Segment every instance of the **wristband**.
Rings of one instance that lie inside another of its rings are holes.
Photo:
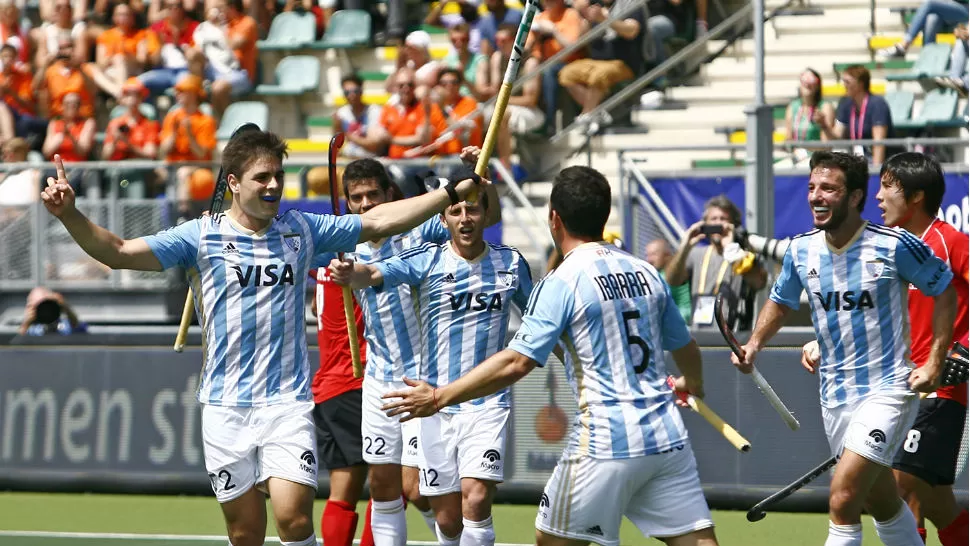
[[[448,195],[452,205],[456,205],[460,203],[460,199],[454,185],[449,183],[449,184],[445,185],[444,188]]]

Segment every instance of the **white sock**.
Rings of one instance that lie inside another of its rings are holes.
[[[426,524],[431,532],[434,533],[436,526],[436,519],[433,510],[429,509],[430,510],[424,511],[419,510],[419,512],[422,516]]]
[[[311,534],[309,537],[301,541],[296,541],[288,542],[281,540],[280,541],[281,546],[316,546],[317,540],[315,534]]]
[[[463,530],[461,535],[460,546],[494,546],[495,542],[495,534],[491,515],[483,521],[472,521],[463,517]]]
[[[372,501],[371,528],[375,546],[405,546],[407,541],[406,522],[403,500],[399,498],[391,501]]]
[[[885,522],[875,521],[875,526],[877,534],[882,542],[887,546],[923,546],[923,541],[918,532],[915,518],[907,504],[904,502],[900,502],[901,507],[898,513],[891,519]]]
[[[838,525],[831,521],[829,523],[829,534],[824,546],[862,546],[862,524],[844,525]]]
[[[459,546],[459,542],[463,534],[464,533],[459,533],[459,535],[455,537],[449,537],[445,536],[436,522],[434,529],[439,545],[444,546]]]

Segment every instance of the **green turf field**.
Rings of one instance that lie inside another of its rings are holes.
[[[225,545],[224,530],[218,505],[212,497],[197,497],[70,494],[0,493],[0,545],[22,546],[115,545],[158,546],[164,545],[201,546]],[[743,512],[719,511],[714,514],[720,545],[769,546],[817,546],[824,543],[827,533],[827,517],[822,514],[796,514],[772,513],[763,521],[754,524],[746,522]],[[509,544],[533,544],[535,507],[519,505],[496,505],[494,515],[497,542]],[[410,540],[417,542],[435,540],[416,510],[408,509]],[[625,520],[620,539],[624,545],[660,544],[653,540],[644,538]],[[871,521],[867,517],[864,522],[866,544],[878,544]],[[315,507],[315,518],[322,513],[323,501]],[[266,536],[276,537],[271,523]],[[931,544],[936,544],[935,532],[931,530]],[[29,531],[33,534],[14,534],[10,531]],[[363,503],[358,507],[361,514],[365,507]],[[91,533],[91,537],[72,533]]]

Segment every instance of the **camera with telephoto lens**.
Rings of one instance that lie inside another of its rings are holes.
[[[779,262],[783,261],[789,245],[791,241],[788,238],[779,240],[765,237],[757,234],[752,233],[742,226],[735,226],[735,240],[745,249],[763,258],[769,258]]]

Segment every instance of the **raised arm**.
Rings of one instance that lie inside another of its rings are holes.
[[[420,196],[381,204],[361,215],[361,228],[359,241],[365,241],[377,239],[405,232],[416,227],[434,215],[439,213],[452,203],[448,193],[445,189],[439,189]],[[454,189],[460,201],[465,199],[477,185],[473,180],[468,179],[458,183]]]
[[[76,208],[74,191],[66,176],[60,156],[54,155],[57,173],[57,179],[50,177],[47,181],[47,186],[41,194],[41,198],[46,208],[61,221],[72,237],[85,252],[95,259],[113,269],[127,269],[147,271],[162,271],[162,266],[146,242],[142,239],[125,240],[105,229],[94,224]]]

